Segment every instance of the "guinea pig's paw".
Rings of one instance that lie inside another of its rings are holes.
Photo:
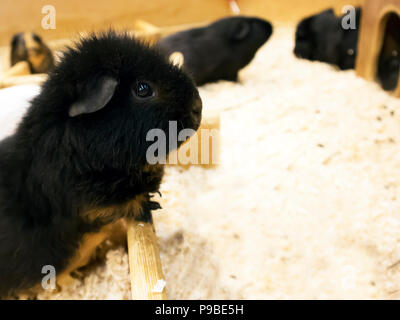
[[[159,201],[154,200],[154,197],[158,198],[157,197],[156,195],[157,193],[161,199],[161,194],[158,190],[156,193],[156,194],[148,194],[147,199],[146,209],[147,207],[149,211],[162,209],[161,205],[157,202]]]
[[[158,202],[154,201],[149,201],[148,206],[149,204],[149,209],[152,210],[157,210],[162,209],[161,205]]]
[[[151,222],[152,220],[151,211],[156,210],[162,209],[161,205],[156,201],[151,200],[151,196],[149,195],[148,194],[146,201],[142,202],[142,207],[139,213],[135,218],[139,221],[147,222]]]
[[[150,196],[151,198],[155,196],[156,193],[161,199],[162,197],[162,193],[160,191],[156,191],[154,194],[150,194]]]

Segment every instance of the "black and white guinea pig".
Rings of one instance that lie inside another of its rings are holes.
[[[31,73],[46,73],[50,71],[54,66],[54,58],[52,52],[44,42],[40,36],[34,33],[25,32],[23,33],[19,33],[14,35],[11,42],[11,66],[12,66],[19,62],[23,61],[27,61],[30,67]]]
[[[177,51],[182,53],[184,58],[183,68],[192,75],[197,85],[202,85],[206,83],[222,80],[237,81],[238,75],[238,71],[250,63],[259,48],[268,40],[271,35],[273,30],[272,26],[269,22],[262,19],[251,17],[229,17],[217,21],[205,27],[192,29],[177,33],[160,40],[157,45],[161,52],[168,56]]]
[[[151,129],[162,129],[168,142],[170,121],[176,121],[179,130],[186,129],[198,130],[201,119],[202,103],[192,79],[155,50],[127,35],[110,31],[83,39],[72,48],[67,49],[32,102],[22,121],[13,135],[0,142],[0,298],[42,283],[42,267],[50,265],[55,268],[58,282],[68,278],[69,273],[87,263],[91,251],[108,236],[111,226],[126,217],[147,220],[151,218],[150,211],[160,206],[151,200],[152,194],[158,192],[163,175],[163,164],[150,164],[147,157],[147,151],[154,142],[147,139],[147,135]]]
[[[355,64],[355,60],[357,53],[358,32],[361,16],[361,8],[356,8],[356,29],[344,29],[342,26],[342,17],[338,18],[335,14],[333,9],[326,10],[320,13],[304,19],[298,24],[296,31],[294,53],[297,57],[314,61],[326,62],[337,66],[342,70],[354,68]]]

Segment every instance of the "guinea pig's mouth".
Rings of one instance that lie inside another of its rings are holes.
[[[306,52],[307,50],[304,49],[304,47],[297,45],[296,45],[294,49],[294,53],[296,57],[303,59],[309,59],[311,60],[312,58],[310,53]]]
[[[198,96],[195,100],[192,106],[191,115],[191,117],[193,124],[192,126],[194,130],[197,130],[199,127],[201,122],[202,116],[202,101],[200,97]]]

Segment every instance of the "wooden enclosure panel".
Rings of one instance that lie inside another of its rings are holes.
[[[24,31],[33,31],[43,36],[46,40],[70,37],[80,31],[90,31],[113,27],[120,29],[132,29],[136,19],[142,19],[157,26],[169,26],[190,23],[196,21],[213,20],[230,13],[226,1],[210,0],[152,0],[148,1],[130,0],[51,0],[0,0],[0,45],[8,44],[13,33]],[[51,4],[56,8],[56,30],[44,30],[41,26],[42,16],[42,7]]]
[[[321,11],[328,8],[334,8],[337,13],[341,12],[343,7],[347,5],[359,6],[363,4],[365,0],[308,0],[304,1],[294,0],[279,1],[275,0],[238,0],[239,7],[241,8],[243,14],[255,15],[259,15],[272,21],[287,22],[297,22],[303,18]]]
[[[358,46],[358,54],[356,64],[356,71],[358,75],[372,81],[376,79],[378,61],[381,49],[383,44],[384,34],[388,17],[390,13],[397,13],[400,17],[400,0],[366,0],[363,9],[359,41]],[[400,81],[394,94],[400,97]]]
[[[133,29],[135,20],[141,19],[158,26],[173,26],[201,22],[208,22],[231,14],[227,0],[152,0],[148,1],[130,0],[51,0],[0,0],[0,45],[7,45],[14,33],[24,31],[33,31],[43,36],[45,40],[68,38],[80,31],[90,31],[113,27],[121,29]],[[288,0],[284,1],[270,0],[238,0],[238,4],[242,10],[242,14],[255,15],[270,19],[273,23],[284,22],[296,22],[303,17],[314,13],[329,7],[334,7],[338,10],[347,4],[360,4],[364,0]],[[42,17],[42,6],[52,4],[56,10],[56,30],[44,30],[41,26]]]

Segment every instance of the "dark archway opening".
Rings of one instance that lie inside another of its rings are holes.
[[[388,14],[387,19],[382,46],[378,62],[377,79],[383,88],[385,90],[392,91],[396,89],[399,80],[400,64],[400,19],[398,15],[394,13]]]

